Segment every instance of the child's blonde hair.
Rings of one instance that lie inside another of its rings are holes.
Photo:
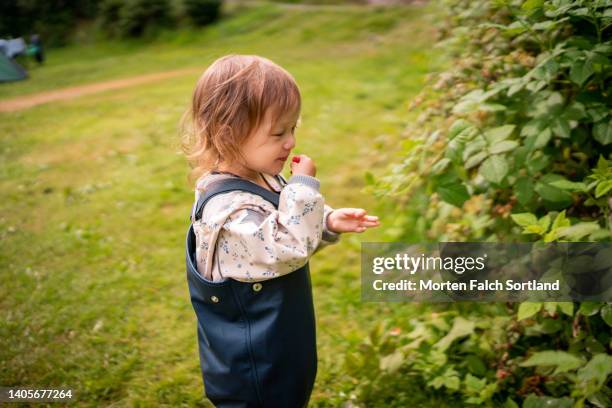
[[[193,182],[204,173],[213,169],[222,162],[232,162],[242,158],[239,147],[259,126],[267,113],[274,120],[287,113],[299,112],[301,108],[301,96],[295,80],[286,70],[268,59],[253,55],[232,55],[219,58],[208,67],[199,79],[194,90],[191,107],[183,117],[183,133],[182,148],[192,168],[189,178]]]

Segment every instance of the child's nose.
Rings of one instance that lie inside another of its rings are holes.
[[[295,146],[295,136],[291,135],[284,145],[284,148],[288,150],[290,150],[294,148]]]

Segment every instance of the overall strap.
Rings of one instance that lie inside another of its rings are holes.
[[[192,222],[200,219],[202,215],[203,209],[206,204],[210,199],[218,194],[238,190],[249,192],[257,195],[263,198],[273,204],[275,208],[278,208],[279,200],[279,193],[272,192],[250,181],[242,179],[223,179],[210,183],[206,189],[204,194],[200,196],[196,205]]]

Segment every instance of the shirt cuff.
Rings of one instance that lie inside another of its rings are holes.
[[[326,206],[324,216],[323,228],[322,239],[323,240],[327,242],[334,242],[338,241],[340,237],[340,233],[333,232],[328,229],[327,224],[327,219],[329,215],[334,210],[330,207]]]
[[[316,191],[320,191],[320,184],[319,180],[314,177],[306,175],[294,175],[289,178],[287,185],[288,184],[293,184],[297,183],[306,185],[316,190]]]

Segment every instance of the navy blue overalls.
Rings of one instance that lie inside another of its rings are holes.
[[[197,317],[197,330],[201,368],[206,396],[218,407],[234,407],[297,408],[306,407],[314,384],[317,368],[315,317],[310,276],[308,263],[299,269],[283,276],[260,282],[242,282],[230,278],[217,282],[209,281],[197,272],[195,257],[195,237],[192,223],[189,228],[186,239],[186,255],[187,277],[191,301]],[[196,204],[194,219],[200,219],[205,205],[215,195],[234,190],[242,190],[261,196],[278,208],[279,195],[245,179],[225,179],[212,183]]]

